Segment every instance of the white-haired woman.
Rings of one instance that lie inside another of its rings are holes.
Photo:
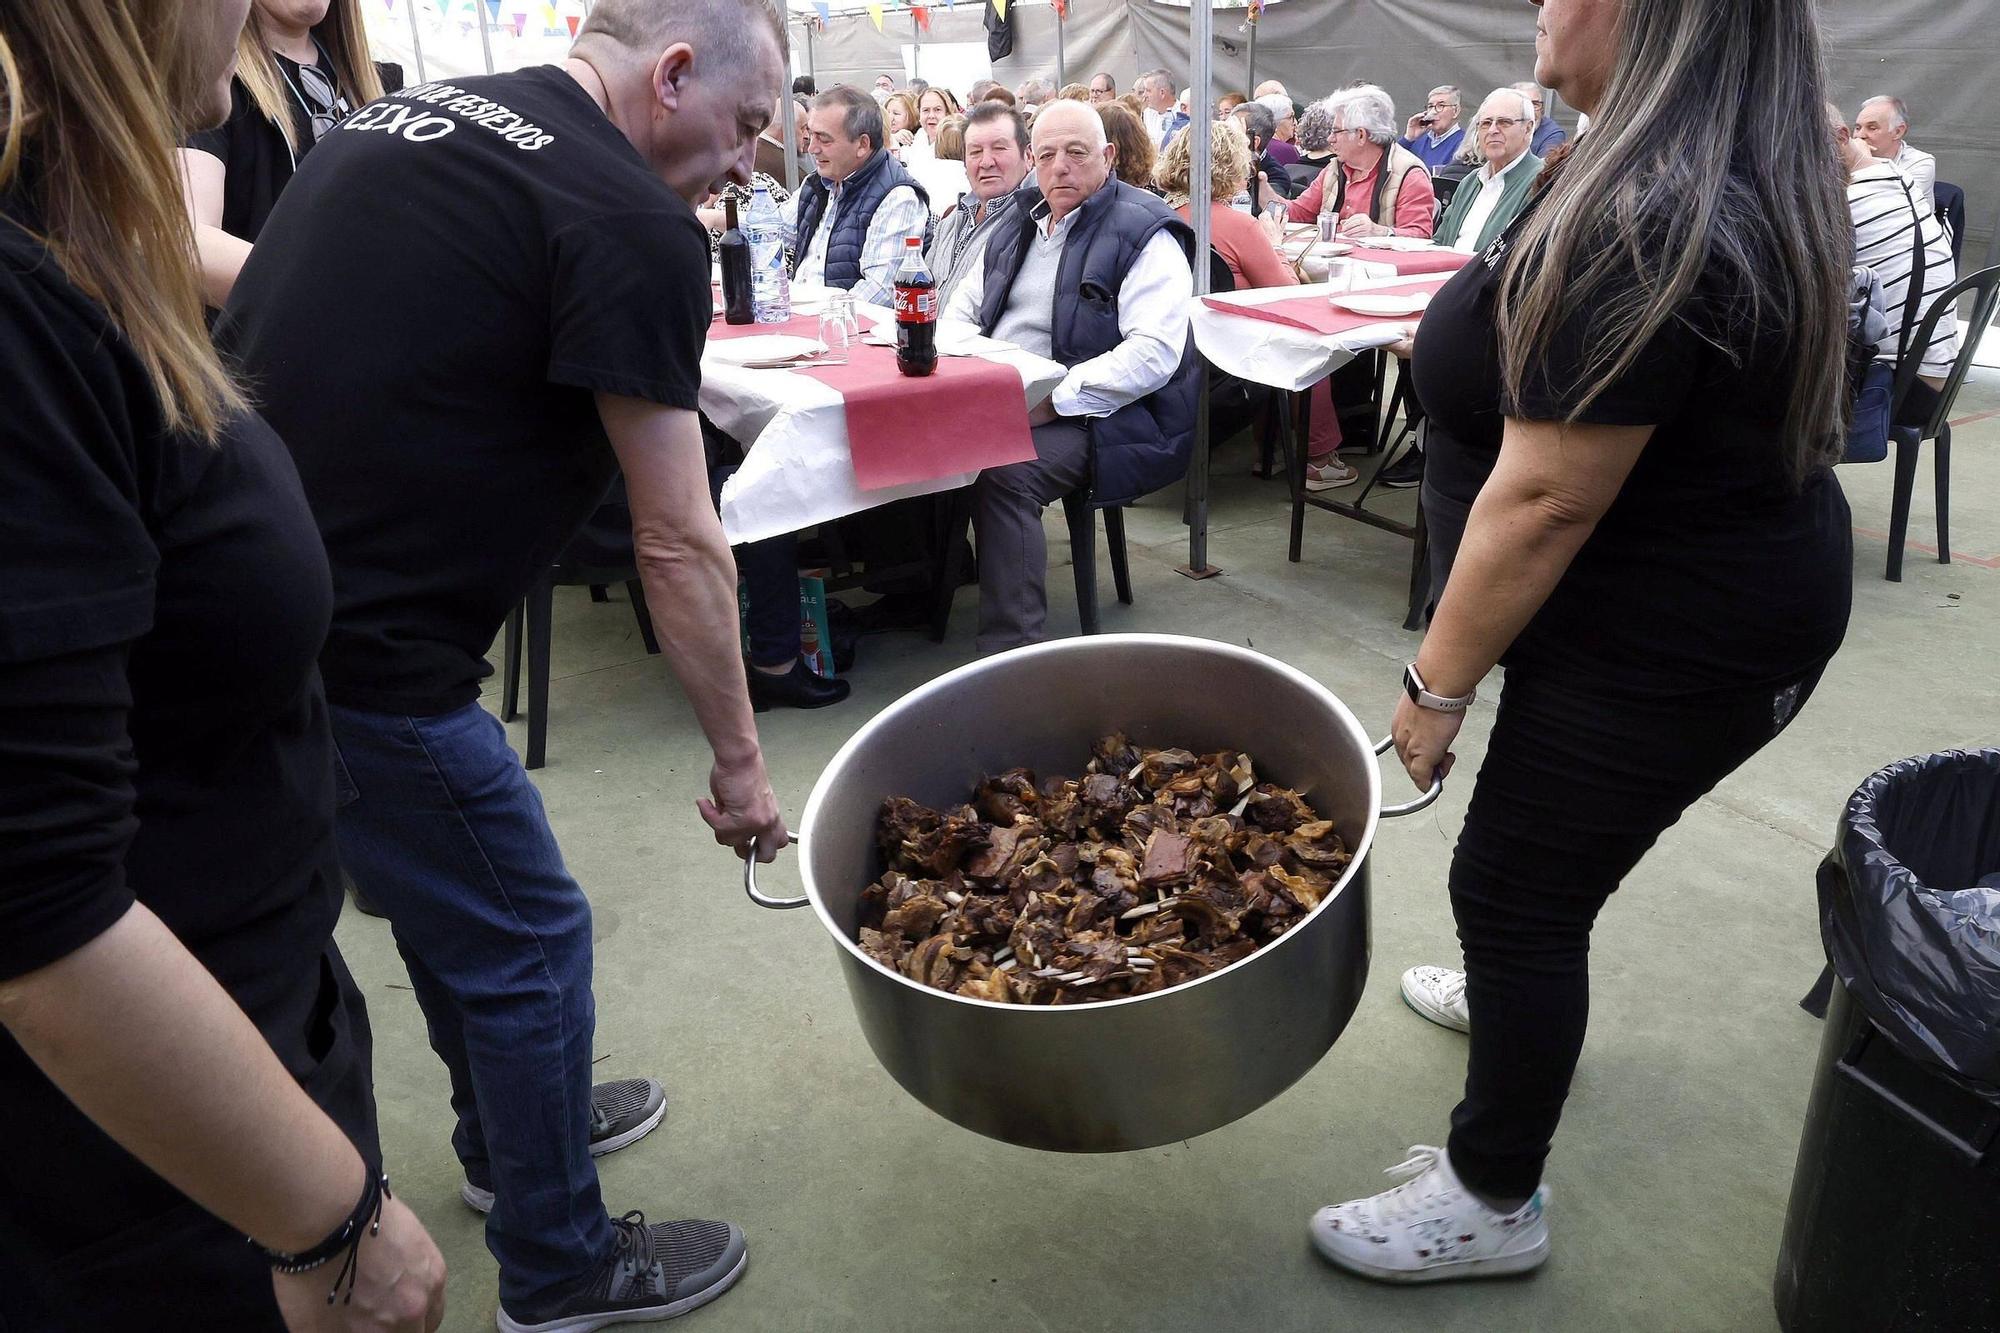
[[[1846,301],[1853,244],[1838,165],[1822,117],[1824,77],[1814,0],[1542,0],[1537,77],[1596,121],[1516,223],[1433,299],[1417,337],[1413,382],[1431,420],[1424,495],[1441,595],[1392,726],[1398,753],[1419,787],[1451,768],[1453,743],[1476,689],[1499,663],[1507,672],[1448,881],[1467,971],[1421,978],[1411,1004],[1470,1028],[1469,1072],[1446,1147],[1413,1147],[1396,1189],[1320,1211],[1310,1229],[1321,1253],[1352,1272],[1403,1282],[1500,1275],[1539,1267],[1551,1249],[1543,1171],[1584,1041],[1591,925],[1624,877],[1688,807],[1780,733],[1808,698],[1845,633],[1851,593],[1850,513],[1830,470],[1846,434]],[[1706,1218],[1648,1217],[1660,1236],[1698,1235]],[[1705,136],[1728,148],[1690,154],[1687,143]],[[1464,1009],[1448,1014],[1446,1000],[1462,984]]]
[[[1324,211],[1338,215],[1340,234],[1355,239],[1395,235],[1429,238],[1435,218],[1435,194],[1426,165],[1399,144],[1393,102],[1381,88],[1366,85],[1335,94],[1324,103],[1332,120],[1329,142],[1336,160],[1289,206],[1292,221],[1312,222]]]

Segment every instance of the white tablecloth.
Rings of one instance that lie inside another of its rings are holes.
[[[1267,320],[1229,315],[1211,308],[1199,297],[1189,306],[1196,347],[1215,367],[1249,381],[1297,393],[1311,387],[1364,351],[1387,346],[1401,340],[1408,318],[1367,326],[1337,335],[1324,335]],[[1214,300],[1233,305],[1265,305],[1311,296],[1330,297],[1334,290],[1325,283],[1220,294]],[[1365,280],[1354,285],[1357,290],[1419,280],[1393,276]]]
[[[764,539],[906,498],[958,488],[974,481],[976,472],[878,490],[862,490],[857,483],[848,445],[845,408],[839,392],[809,375],[780,370],[746,370],[704,358],[700,403],[714,425],[746,447],[745,463],[723,487],[721,512],[724,529],[732,544]],[[1040,404],[1066,374],[1062,365],[1016,349],[985,354],[991,359],[1012,366],[1022,377],[1026,409]],[[863,327],[894,318],[884,307],[858,306]],[[957,424],[942,416],[933,427],[942,435],[957,430]]]

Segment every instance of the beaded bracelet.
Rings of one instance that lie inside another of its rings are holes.
[[[358,1252],[363,1235],[379,1235],[380,1216],[384,1201],[392,1196],[387,1174],[370,1170],[359,1200],[347,1219],[325,1239],[310,1249],[295,1254],[269,1249],[252,1238],[248,1242],[263,1255],[277,1273],[298,1274],[316,1270],[345,1252],[346,1258],[327,1297],[330,1306],[340,1298],[343,1283],[346,1288],[346,1300],[351,1303],[353,1287],[358,1273]]]

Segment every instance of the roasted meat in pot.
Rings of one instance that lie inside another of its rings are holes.
[[[1013,1004],[1079,1004],[1150,993],[1199,978],[1250,955],[1304,919],[1330,892],[1351,859],[1343,840],[1296,792],[1259,780],[1249,754],[1142,748],[1116,733],[1096,741],[1081,776],[1041,779],[1019,768],[982,779],[965,805],[939,812],[899,796],[883,802],[875,832],[887,870],[860,895],[859,944],[874,960],[914,981],[970,998]]]

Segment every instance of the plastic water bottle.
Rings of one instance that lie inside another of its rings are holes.
[[[760,186],[755,189],[743,230],[750,246],[752,302],[755,320],[758,324],[783,324],[791,318],[790,285],[784,250],[782,217],[767,188]]]

